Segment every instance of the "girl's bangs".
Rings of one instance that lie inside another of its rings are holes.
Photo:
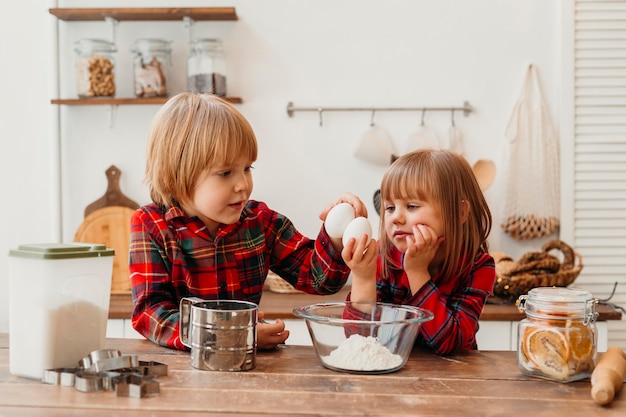
[[[417,198],[424,201],[429,194],[430,196],[431,185],[428,174],[426,174],[427,170],[422,164],[407,164],[402,166],[394,167],[389,170],[384,178],[381,190],[381,196],[383,200],[388,200],[401,199],[408,200],[413,198]]]

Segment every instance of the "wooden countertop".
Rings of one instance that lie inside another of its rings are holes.
[[[81,392],[72,387],[44,384],[39,381],[14,376],[9,373],[8,334],[0,334],[0,416],[63,417],[70,415],[85,417],[100,417],[118,415],[129,415],[141,417],[192,416],[318,416],[379,415],[466,416],[560,416],[577,417],[626,415],[626,390],[621,390],[609,406],[599,406],[593,402],[590,394],[591,386],[589,379],[566,384],[523,376],[516,367],[515,351],[470,351],[444,357],[416,349],[403,369],[395,373],[378,375],[362,375],[337,372],[322,367],[311,346],[282,346],[274,351],[257,352],[256,369],[245,372],[218,372],[199,370],[190,366],[190,353],[167,349],[141,339],[107,339],[107,347],[120,350],[124,354],[137,354],[140,361],[154,361],[168,365],[168,376],[158,377],[159,393],[140,398],[118,397],[111,391],[89,393]]]
[[[292,312],[294,307],[320,302],[343,301],[351,288],[345,287],[334,295],[322,296],[299,293],[278,293],[268,290],[264,290],[259,309],[264,312],[267,319],[296,319]],[[512,304],[486,304],[480,320],[489,321],[518,321],[525,318],[525,313],[520,311]],[[116,319],[127,319],[131,317],[132,301],[130,293],[112,293],[109,314],[109,318]],[[622,314],[621,312],[605,305],[599,304],[595,307],[599,314],[598,321],[621,320]]]

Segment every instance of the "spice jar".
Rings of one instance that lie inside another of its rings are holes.
[[[520,296],[518,300],[518,309],[526,311],[526,318],[519,323],[518,330],[517,365],[523,374],[561,382],[569,382],[582,379],[590,376],[595,366],[597,336],[595,322],[598,314],[595,310],[595,300],[589,292],[580,289],[557,287],[542,287],[532,289],[525,295]]]
[[[226,96],[226,79],[225,62],[223,54],[222,42],[218,39],[208,39],[196,38],[191,41],[190,50],[190,54],[187,65],[187,89],[189,92],[204,93],[211,93],[222,97]]]
[[[103,96],[114,96],[116,91],[115,80],[115,65],[112,53],[117,51],[115,44],[106,40],[96,39],[81,39],[75,43],[76,61],[77,91],[79,97],[84,98]]]
[[[130,51],[134,53],[133,63],[134,71],[134,88],[136,97],[158,97],[167,96],[167,87],[168,67],[171,62],[171,42],[163,39],[137,39],[132,46]]]

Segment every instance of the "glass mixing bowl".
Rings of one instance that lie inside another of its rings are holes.
[[[324,367],[342,372],[374,374],[395,372],[401,369],[406,363],[412,349],[421,324],[434,318],[432,312],[418,307],[385,303],[328,302],[296,307],[293,311],[296,316],[305,320],[310,335],[318,358]]]

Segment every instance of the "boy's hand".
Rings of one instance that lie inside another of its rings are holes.
[[[257,324],[257,349],[262,350],[271,350],[276,348],[280,344],[284,343],[291,333],[285,329],[284,320],[278,319],[273,323],[263,321],[264,313],[259,311],[259,320]]]
[[[327,215],[330,210],[335,206],[341,203],[348,203],[354,208],[356,217],[362,216],[363,217],[367,217],[367,210],[366,206],[356,195],[349,193],[344,193],[334,202],[328,205],[322,212],[318,217],[323,221],[325,221]]]

